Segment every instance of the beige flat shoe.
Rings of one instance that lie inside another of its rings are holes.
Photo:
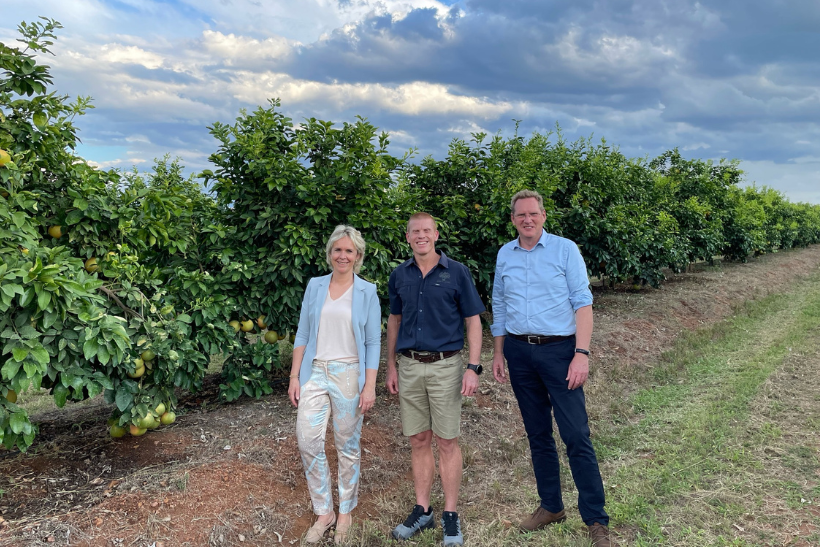
[[[350,521],[344,524],[338,523],[337,524],[334,537],[334,543],[337,545],[341,545],[346,542],[349,530],[352,524],[352,517]]]
[[[305,538],[305,543],[317,543],[321,541],[326,531],[333,527],[336,523],[336,517],[334,513],[334,518],[326,525],[321,523],[318,519],[307,532]]]

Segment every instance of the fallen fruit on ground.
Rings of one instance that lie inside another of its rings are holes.
[[[121,426],[115,424],[110,426],[109,433],[112,438],[122,438],[127,432],[125,428]]]
[[[140,436],[146,433],[147,429],[145,428],[141,428],[133,424],[132,423],[129,427],[129,431],[132,436]]]
[[[62,237],[63,234],[60,225],[55,225],[48,228],[48,234],[52,237],[56,239]]]
[[[265,333],[264,338],[265,341],[270,344],[276,343],[279,340],[278,335],[276,331],[275,331],[270,330]]]
[[[160,421],[162,425],[168,425],[173,424],[176,418],[176,414],[170,411],[165,413],[160,417]]]

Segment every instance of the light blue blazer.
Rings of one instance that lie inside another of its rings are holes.
[[[352,302],[352,320],[354,336],[358,350],[360,371],[359,376],[359,391],[361,392],[365,382],[365,369],[378,369],[380,357],[381,327],[381,310],[375,284],[366,281],[354,274]],[[294,342],[294,347],[306,346],[299,374],[300,385],[304,385],[310,378],[312,370],[312,363],[316,354],[319,323],[322,308],[327,296],[331,274],[310,279],[303,298],[299,323]]]

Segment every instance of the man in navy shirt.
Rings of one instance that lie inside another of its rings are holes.
[[[389,280],[390,313],[387,326],[387,362],[386,385],[391,394],[399,394],[403,434],[410,438],[416,505],[406,520],[392,531],[394,539],[405,540],[424,529],[435,527],[430,500],[435,464],[431,441],[435,435],[439,453],[439,468],[445,500],[442,522],[445,546],[463,545],[463,537],[456,508],[462,473],[462,457],[458,441],[460,433],[461,401],[463,395],[473,396],[479,384],[482,331],[479,314],[485,311],[468,269],[434,249],[439,236],[433,217],[426,213],[416,213],[409,218],[406,236],[414,256],[393,270]],[[469,345],[469,363],[465,369],[460,352],[464,345],[465,323]]]
[[[572,475],[578,490],[578,506],[594,547],[610,547],[609,518],[604,509],[604,490],[594,449],[591,442],[583,388],[589,369],[589,350],[593,325],[592,300],[585,264],[576,244],[567,239],[546,233],[543,229],[546,216],[542,198],[536,191],[523,190],[512,197],[511,219],[520,236],[503,246],[498,253],[493,290],[493,324],[491,328],[494,339],[493,374],[498,382],[506,382],[505,357],[509,368],[509,375],[528,436],[540,503],[535,512],[519,526],[525,531],[532,531],[566,519],[562,498],[558,457],[551,427],[553,413],[566,448]]]

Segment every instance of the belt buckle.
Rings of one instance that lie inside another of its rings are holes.
[[[527,342],[532,345],[536,345],[539,344],[539,340],[540,336],[538,335],[527,335]]]

